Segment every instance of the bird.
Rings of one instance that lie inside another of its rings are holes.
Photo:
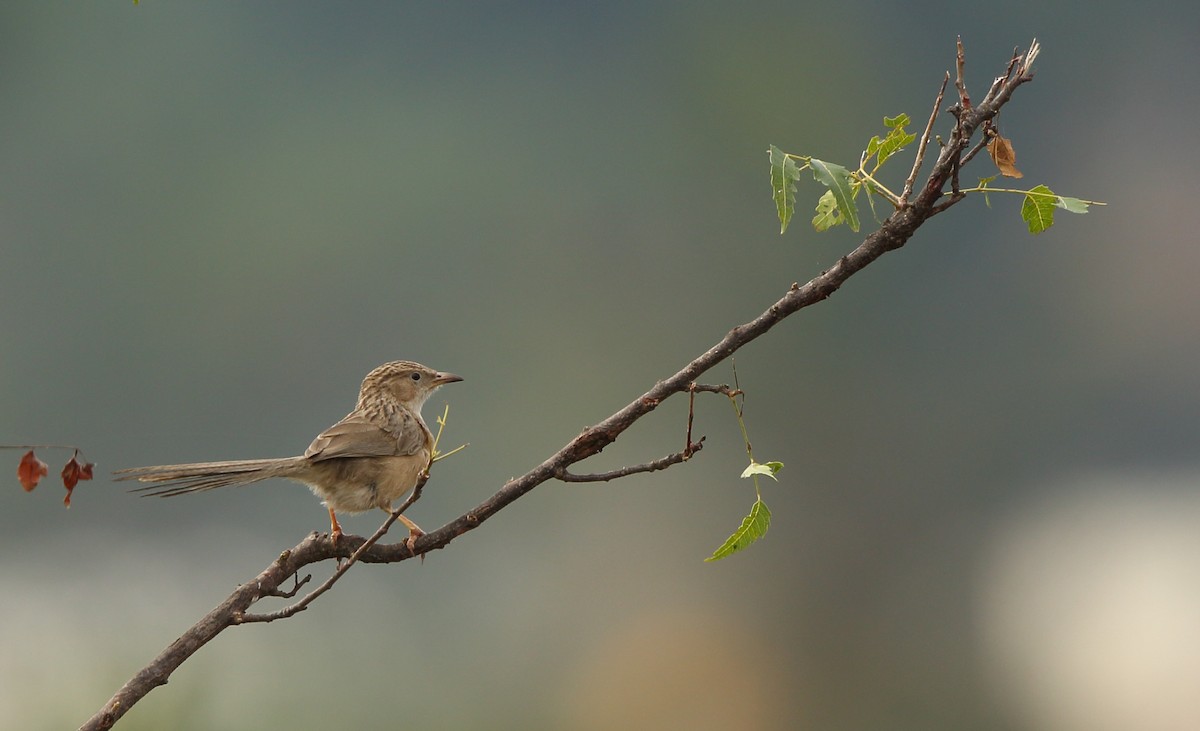
[[[385,363],[369,372],[362,382],[356,407],[344,418],[318,435],[300,457],[209,462],[129,468],[113,472],[116,480],[134,480],[153,484],[132,490],[147,496],[170,497],[227,487],[245,485],[272,478],[285,478],[307,485],[323,502],[329,513],[331,538],[335,544],[343,533],[336,513],[358,514],[377,507],[391,514],[393,502],[405,496],[428,470],[433,454],[433,437],[421,414],[422,406],[440,386],[464,380],[456,374],[437,371],[415,362],[402,360]],[[424,531],[406,516],[399,516],[410,532],[408,548]]]

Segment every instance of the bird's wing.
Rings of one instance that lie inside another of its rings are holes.
[[[398,436],[375,424],[363,414],[355,412],[317,436],[304,453],[312,462],[336,458],[386,456],[402,456],[415,454],[424,444],[425,431],[416,419],[406,414]]]

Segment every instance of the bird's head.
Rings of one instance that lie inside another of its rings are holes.
[[[360,390],[359,401],[360,405],[374,394],[382,392],[389,394],[414,413],[419,414],[423,405],[432,393],[442,385],[463,380],[460,376],[450,373],[437,371],[415,362],[407,361],[393,361],[373,369],[364,379]]]

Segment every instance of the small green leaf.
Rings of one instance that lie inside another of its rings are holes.
[[[816,180],[829,187],[833,194],[838,207],[852,231],[858,232],[860,225],[856,206],[853,200],[853,193],[849,171],[842,166],[812,158],[810,162]]]
[[[874,136],[868,144],[866,151],[866,158],[877,155],[875,169],[880,167],[893,155],[901,150],[916,139],[916,135],[907,133],[903,127],[911,122],[909,116],[903,113],[894,117],[884,117],[884,124],[890,130],[884,139]]]
[[[817,214],[812,221],[812,225],[817,232],[823,232],[834,226],[845,223],[845,218],[838,209],[832,191],[827,190],[818,201],[816,208]]]
[[[1055,203],[1056,206],[1073,213],[1084,214],[1088,212],[1089,208],[1089,204],[1080,199],[1071,197],[1060,196]]]
[[[769,527],[771,514],[765,503],[758,499],[752,507],[749,515],[744,518],[740,527],[705,561],[710,562],[725,558],[747,547],[764,536]]]
[[[772,144],[769,149],[770,165],[770,174],[773,196],[777,209],[778,216],[781,223],[781,234],[785,232],[794,214],[796,188],[794,184],[799,178],[799,169],[796,164],[795,160]]]
[[[1021,217],[1027,224],[1030,232],[1036,234],[1044,231],[1053,225],[1053,212],[1059,198],[1046,185],[1039,185],[1027,192],[1021,210]]]
[[[752,461],[746,469],[741,473],[741,478],[746,478],[756,474],[761,474],[777,480],[775,476],[784,466],[782,462],[775,461],[764,463],[758,463]]]

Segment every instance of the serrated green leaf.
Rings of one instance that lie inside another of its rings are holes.
[[[895,130],[887,136],[880,146],[877,155],[877,162],[876,167],[882,166],[892,155],[900,151],[906,146],[914,141],[916,137],[912,134],[907,134],[900,130]]]
[[[849,171],[842,166],[812,158],[809,163],[813,170],[815,179],[831,189],[839,209],[852,231],[858,232],[860,225],[856,206],[853,200],[853,193]]]
[[[752,461],[746,469],[741,473],[741,478],[746,478],[756,474],[761,474],[776,479],[775,474],[779,472],[784,466],[782,462],[775,461],[764,463],[758,463]]]
[[[722,559],[744,549],[764,536],[769,527],[771,514],[765,503],[758,499],[752,507],[749,515],[744,518],[740,527],[705,561],[710,562]]]
[[[823,232],[834,226],[845,223],[845,220],[838,209],[832,191],[827,190],[818,201],[816,208],[817,215],[812,219],[812,225],[817,232]]]
[[[785,232],[794,214],[796,189],[794,182],[799,180],[799,169],[794,160],[772,144],[769,148],[771,186],[778,216],[781,223],[781,234]]]
[[[866,151],[866,158],[876,155],[875,169],[877,170],[893,155],[916,140],[916,135],[907,133],[903,127],[911,122],[907,114],[902,113],[894,117],[883,117],[884,125],[889,128],[889,132],[882,140],[877,136],[872,137],[868,144]]]
[[[1039,185],[1027,192],[1021,210],[1021,217],[1027,224],[1030,232],[1034,234],[1041,233],[1053,225],[1053,212],[1059,198],[1046,185]]]
[[[1084,214],[1088,212],[1089,208],[1089,204],[1080,199],[1071,197],[1060,196],[1055,203],[1056,206],[1073,213]]]

